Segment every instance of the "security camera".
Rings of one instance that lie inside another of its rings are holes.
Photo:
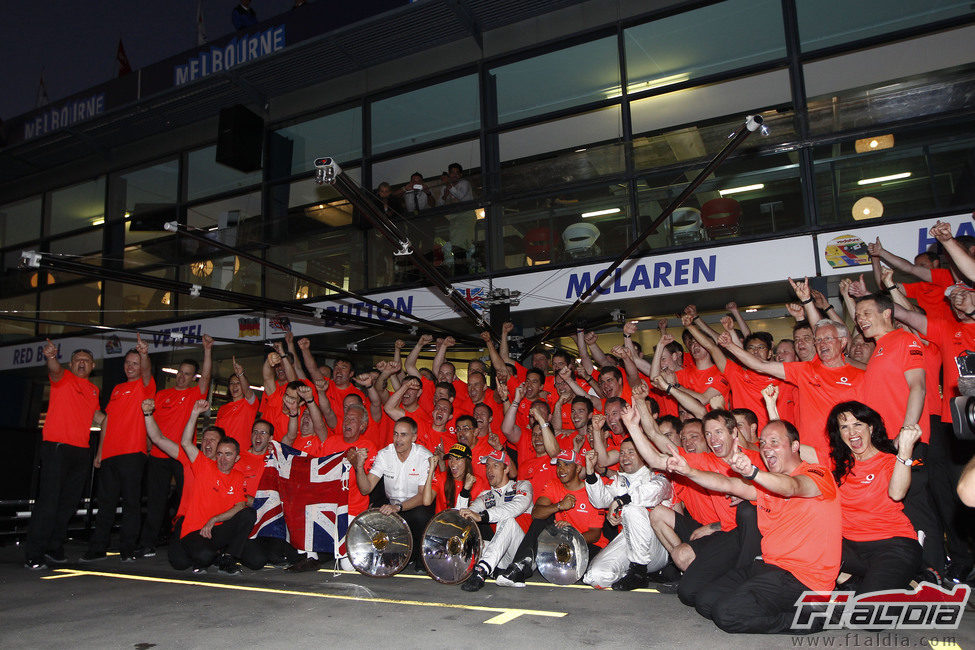
[[[316,174],[316,182],[319,184],[333,184],[337,176],[342,173],[341,167],[331,157],[324,157],[315,160]]]

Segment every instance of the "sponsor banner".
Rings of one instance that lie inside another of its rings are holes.
[[[519,304],[511,309],[516,312],[570,305],[594,283],[600,285],[590,300],[615,300],[759,284],[775,278],[812,276],[816,270],[812,237],[804,236],[661,255],[630,260],[608,277],[604,277],[605,264],[522,273],[495,279],[493,286],[521,292]],[[293,316],[270,313],[264,316],[249,314],[225,315],[173,324],[145,327],[157,333],[142,336],[149,344],[151,353],[198,346],[203,333],[218,338],[247,341],[283,338],[288,329],[297,337],[338,331],[349,328],[336,322],[343,315],[354,315],[407,324],[414,322],[394,315],[394,309],[431,321],[459,318],[439,293],[426,288],[412,288],[369,296],[379,307],[350,299],[327,300],[311,304],[321,310],[321,322],[293,321]],[[96,359],[118,357],[135,345],[137,335],[126,332],[106,332],[91,336],[52,339],[59,347],[59,360],[66,362],[74,349],[83,348],[91,350]],[[41,352],[43,341],[0,348],[0,370],[39,366],[46,363]],[[481,310],[489,289],[487,280],[457,283],[453,286],[476,309]]]
[[[817,254],[819,259],[821,274],[825,276],[853,273],[871,273],[871,265],[867,245],[879,238],[884,248],[892,253],[911,261],[922,252],[936,249],[937,241],[927,233],[938,220],[950,223],[955,236],[966,235],[975,236],[975,224],[970,213],[945,217],[924,219],[894,224],[873,224],[860,228],[851,228],[817,235]]]

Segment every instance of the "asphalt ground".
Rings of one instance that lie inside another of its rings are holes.
[[[114,555],[95,563],[68,562],[45,570],[25,569],[19,547],[0,546],[0,648],[319,648],[336,646],[403,649],[453,647],[477,648],[602,647],[756,648],[853,647],[975,648],[975,610],[969,607],[956,630],[889,630],[878,632],[844,630],[812,635],[729,635],[679,602],[676,595],[647,590],[626,593],[594,590],[583,585],[555,586],[536,575],[524,589],[499,587],[492,581],[472,595],[409,570],[386,580],[327,569],[299,574],[275,567],[228,576],[212,569],[202,574],[170,569],[162,547],[158,556],[125,563]],[[85,549],[79,542],[67,546],[68,560],[76,560]]]

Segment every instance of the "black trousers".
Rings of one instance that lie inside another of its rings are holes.
[[[843,589],[853,588],[857,594],[883,590],[908,588],[908,584],[921,568],[922,558],[921,547],[915,539],[901,537],[880,540],[856,542],[843,538],[841,571],[852,574],[851,582],[844,583]]]
[[[248,540],[256,519],[256,512],[253,508],[245,507],[230,519],[212,528],[211,538],[206,538],[201,535],[199,530],[191,532],[170,543],[170,562],[174,569],[203,568],[209,567],[221,552],[225,552],[237,559],[243,559],[245,544]],[[262,561],[256,568],[264,566]]]
[[[780,633],[790,631],[795,615],[795,602],[807,587],[786,570],[754,559],[747,567],[730,570],[698,593],[695,607],[701,615],[712,620],[721,629],[730,633]],[[818,620],[818,628],[822,627],[822,620]]]
[[[975,529],[975,515],[972,508],[965,506],[957,496],[956,487],[963,468],[975,452],[975,442],[958,440],[953,431],[951,423],[932,422],[931,435],[927,456],[929,490],[932,497],[934,506],[944,530],[948,553],[954,562],[971,566],[974,558],[969,544]],[[907,505],[905,500],[905,512],[907,512]]]
[[[144,547],[155,546],[162,530],[167,537],[170,533],[169,514],[170,502],[178,510],[183,484],[183,467],[176,459],[148,456],[145,475],[146,514],[139,540],[139,546]],[[171,488],[174,478],[176,483],[175,500],[170,500]]]
[[[120,552],[124,555],[132,554],[136,547],[140,528],[141,510],[142,480],[146,457],[144,453],[130,453],[103,459],[98,474],[98,488],[97,492],[98,512],[95,521],[94,531],[89,544],[89,552],[97,553],[106,551],[109,545],[112,527],[119,500],[122,499],[122,516],[120,528]]]
[[[695,606],[700,592],[707,589],[712,583],[732,569],[741,569],[750,565],[761,552],[761,535],[757,525],[757,508],[749,502],[745,501],[736,506],[736,528],[729,531],[719,531],[693,541],[689,543],[695,553],[695,558],[681,577],[678,593],[679,599],[688,606]]]
[[[259,537],[246,540],[239,558],[243,565],[253,570],[258,570],[269,564],[275,565],[284,563],[292,565],[301,560],[302,556],[292,545],[283,539],[271,537]]]
[[[40,467],[38,492],[31,515],[30,525],[25,542],[25,555],[28,560],[40,560],[45,552],[60,552],[67,537],[68,524],[83,494],[85,483],[91,469],[92,458],[90,448],[70,445],[43,440],[39,449]]]
[[[413,547],[410,560],[413,562],[422,562],[422,540],[425,529],[430,520],[435,514],[433,505],[427,506],[422,505],[399,513],[409,526],[411,532],[413,543]]]
[[[912,467],[910,488],[903,501],[904,511],[915,530],[924,531],[924,542],[922,550],[924,565],[933,568],[940,573],[944,570],[945,560],[944,529],[930,491],[928,457],[929,445],[918,441],[913,451],[913,457],[922,463]]]

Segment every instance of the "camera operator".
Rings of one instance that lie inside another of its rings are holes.
[[[421,172],[414,172],[411,176],[410,182],[396,191],[396,195],[402,197],[406,211],[411,212],[421,211],[429,208],[435,205],[435,198],[429,187],[424,182]]]

